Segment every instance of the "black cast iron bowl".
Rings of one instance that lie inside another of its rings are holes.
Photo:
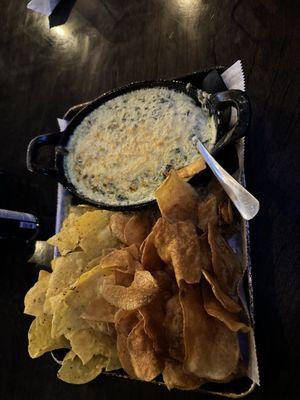
[[[29,171],[48,176],[55,179],[59,182],[74,195],[78,197],[85,202],[104,209],[113,210],[126,211],[143,208],[156,202],[152,200],[145,202],[136,204],[124,205],[113,205],[108,203],[100,202],[91,199],[78,192],[74,186],[70,181],[64,167],[64,158],[68,154],[67,145],[70,138],[83,119],[100,106],[112,99],[132,91],[142,89],[158,87],[168,88],[185,94],[192,98],[199,107],[206,107],[214,118],[217,128],[217,138],[216,143],[212,151],[213,156],[218,153],[222,148],[244,136],[249,125],[251,113],[249,100],[247,96],[244,92],[237,90],[230,90],[212,94],[206,97],[201,97],[203,93],[193,85],[178,81],[173,80],[169,81],[165,80],[159,81],[146,81],[133,83],[106,93],[95,99],[75,115],[63,132],[40,135],[31,140],[28,146],[27,153],[27,167]],[[237,123],[229,130],[225,130],[220,123],[220,115],[227,107],[234,107],[237,111]],[[41,165],[37,162],[39,151],[43,146],[54,146],[54,161],[52,167]]]

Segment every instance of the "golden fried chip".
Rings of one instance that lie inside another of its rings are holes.
[[[118,354],[117,349],[115,346],[111,351],[106,365],[106,371],[110,371],[117,370],[122,368],[122,366],[120,362]]]
[[[232,298],[222,291],[216,279],[210,272],[203,270],[203,274],[207,281],[209,283],[216,298],[222,305],[222,306],[230,312],[237,313],[241,311],[241,306],[235,302]]]
[[[185,353],[183,334],[183,315],[182,308],[180,303],[178,294],[176,294],[168,300],[166,307],[166,312],[165,319],[163,325],[167,339],[169,355],[174,359],[182,362],[184,361]]]
[[[102,259],[100,264],[103,269],[109,268],[112,269],[119,269],[132,274],[137,270],[143,269],[141,265],[135,258],[132,254],[135,254],[136,248],[137,246],[133,245],[128,247],[116,250],[115,250],[106,256]]]
[[[97,377],[102,371],[107,363],[107,359],[104,357],[99,355],[92,358],[88,363],[84,365],[79,358],[75,354],[72,350],[65,357],[63,361],[62,365],[57,374],[58,378],[65,382],[75,384],[83,384],[91,381]]]
[[[231,201],[228,199],[219,203],[219,213],[221,221],[225,223],[226,224],[232,224],[233,220],[233,212],[231,204]]]
[[[24,300],[25,310],[24,308],[24,313],[29,315],[36,316],[42,315],[44,306],[45,298],[48,287],[50,276],[51,274],[46,271],[42,270],[39,273],[38,281],[35,284],[27,293]]]
[[[100,297],[93,298],[84,309],[82,314],[81,315],[82,318],[85,319],[97,321],[110,322],[114,322],[114,317],[117,310],[117,308],[112,305],[105,300],[101,295]]]
[[[206,282],[202,282],[201,286],[202,290],[203,302],[204,308],[209,315],[216,318],[221,321],[232,331],[237,332],[237,331],[248,332],[250,328],[246,324],[240,321],[236,314],[234,314],[225,309],[219,301],[215,297],[210,286]]]
[[[190,178],[196,174],[202,171],[206,168],[206,165],[204,159],[201,157],[198,158],[198,159],[194,161],[190,164],[183,167],[178,170],[177,169],[178,176],[182,179],[186,179]]]
[[[218,213],[217,200],[215,196],[211,195],[209,195],[209,196],[198,204],[197,217],[197,221],[198,221],[197,225],[204,231],[207,231],[207,226],[209,223],[213,224],[213,225],[218,223]]]
[[[237,285],[242,276],[242,270],[241,265],[237,256],[233,251],[221,234],[217,228],[210,223],[208,226],[208,240],[210,245],[212,256],[212,261],[213,269],[220,286],[225,293],[235,296],[237,292]]]
[[[199,198],[197,193],[193,187],[178,176],[177,172],[172,170],[166,179],[155,192],[155,196],[162,216],[164,218],[169,222],[175,222],[188,220],[195,221],[197,220],[197,206]]]
[[[57,247],[61,255],[65,255],[74,250],[78,246],[79,242],[79,233],[77,227],[78,216],[74,213],[70,213],[63,223],[62,227],[59,233],[48,239],[48,243],[52,245]]]
[[[165,332],[163,328],[163,324],[165,319],[165,304],[163,304],[161,296],[155,298],[152,302],[147,305],[140,308],[139,311],[142,317],[144,324],[144,330],[153,343],[153,347],[156,352],[161,353],[165,352],[166,346],[166,337]]]
[[[115,284],[118,285],[126,287],[129,287],[132,283],[134,278],[134,274],[125,272],[120,270],[116,270],[115,273]]]
[[[196,283],[200,281],[200,279],[204,263],[199,245],[199,241],[195,226],[189,221],[182,221],[171,224],[164,219],[160,219],[159,224],[155,238],[155,245],[161,259],[166,263],[171,263],[173,266],[177,282],[178,283],[183,280],[189,283]]]
[[[113,237],[111,231],[109,227],[109,220],[111,213],[107,211],[103,210],[98,210],[94,211],[89,211],[84,214],[78,218],[76,225],[79,233],[79,245],[86,254],[92,259],[102,254],[102,250],[108,248],[115,248],[119,246],[119,241]]]
[[[69,348],[69,344],[67,340],[62,336],[55,339],[52,338],[50,333],[51,331],[51,327],[52,317],[46,314],[42,314],[36,318],[35,318],[30,327],[28,334],[28,351],[31,358],[36,358],[47,352],[57,349],[64,348]]]
[[[105,300],[116,307],[126,310],[133,310],[143,306],[151,302],[158,293],[159,292],[159,288],[155,280],[149,271],[136,271],[133,282],[129,287],[125,287],[117,285],[103,285],[101,293]]]
[[[46,300],[44,306],[44,312],[51,313],[51,308],[50,299],[63,291],[71,286],[82,274],[88,270],[88,257],[85,253],[81,251],[82,252],[74,252],[70,253],[65,256],[59,257],[55,259],[55,267],[50,277],[48,289],[46,295]]]
[[[145,269],[151,271],[162,269],[164,265],[164,263],[159,256],[157,250],[155,246],[155,238],[157,230],[161,222],[157,222],[152,229],[152,230],[146,238],[143,243],[140,249],[142,254],[141,258],[141,262],[144,268]]]
[[[127,244],[127,242],[125,239],[124,233],[125,227],[127,223],[131,218],[132,214],[128,213],[116,212],[111,215],[109,225],[113,236],[118,239],[121,243]]]
[[[112,350],[116,345],[111,337],[99,332],[94,331],[94,330],[90,328],[88,329],[78,330],[74,331],[70,331],[64,335],[70,342],[71,347],[73,352],[79,357],[84,365],[90,361],[94,355],[101,355],[109,358]]]
[[[137,378],[136,377],[132,364],[130,355],[128,351],[127,343],[127,339],[129,334],[139,321],[138,317],[138,313],[135,311],[131,311],[119,310],[115,316],[115,326],[117,334],[117,348],[119,357],[122,367],[129,376],[133,378]]]
[[[146,381],[150,381],[160,374],[163,368],[163,363],[154,350],[152,341],[146,333],[145,333],[143,321],[140,321],[131,331],[128,336],[127,341],[128,351],[130,355],[131,363],[135,374],[137,378]]]
[[[104,277],[112,273],[109,269],[104,270],[99,266],[97,266],[82,275],[70,289],[50,299],[53,315],[53,319],[51,333],[52,337],[57,337],[67,332],[67,328],[73,330],[77,330],[87,328],[88,326],[87,322],[81,317],[82,312],[92,299],[100,296]]]
[[[124,233],[125,241],[127,244],[129,246],[133,244],[137,245],[139,247],[147,236],[149,232],[150,228],[150,224],[147,215],[143,214],[134,214],[126,224],[124,229]]]
[[[224,380],[230,376],[237,368],[239,357],[239,345],[236,333],[229,330],[223,323],[208,315],[204,309],[201,291],[198,285],[189,285],[182,281],[180,292],[180,300],[183,312],[184,320],[184,332],[185,354],[184,369],[189,372],[201,378],[216,381]]]
[[[193,390],[199,388],[204,382],[204,380],[192,374],[185,372],[183,368],[183,364],[178,362],[174,360],[166,360],[165,363],[164,369],[162,373],[164,382],[169,390],[173,388],[184,390]]]
[[[85,319],[87,326],[88,327],[92,328],[93,330],[114,338],[116,338],[116,333],[114,325],[114,323],[110,323],[101,321],[96,321]]]

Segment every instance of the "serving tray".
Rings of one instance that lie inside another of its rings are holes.
[[[243,279],[239,287],[239,295],[253,328],[248,336],[241,334],[240,338],[241,354],[244,361],[246,360],[248,367],[243,376],[228,383],[209,383],[204,385],[196,391],[201,397],[201,393],[211,394],[229,398],[241,398],[252,392],[257,384],[259,384],[259,376],[254,331],[255,320],[252,279],[252,269],[250,257],[249,226],[247,221],[241,220],[241,226],[240,237],[236,243],[230,243],[237,247],[235,250],[241,253],[243,265],[245,272]],[[172,78],[177,80],[192,84],[198,88],[211,93],[231,89],[231,86],[227,87],[222,79],[221,75],[226,69],[221,66],[216,66],[211,68],[195,72],[187,76]],[[224,168],[232,174],[245,186],[244,169],[244,141],[242,138],[236,145],[232,144],[222,150],[218,156],[218,160]],[[59,231],[64,220],[68,213],[70,206],[82,204],[82,200],[71,194],[61,186],[63,185],[58,184],[56,223],[56,232]],[[84,107],[90,103],[86,102],[72,107],[66,112],[62,120],[58,120],[62,131],[70,120]],[[201,184],[210,178],[210,171],[206,171],[201,175],[201,180],[196,176],[190,182],[196,185]],[[232,116],[230,109],[223,115],[221,123],[225,126],[229,127]],[[105,374],[125,379],[131,379],[122,370],[115,372],[105,372]],[[149,383],[161,385],[165,384],[159,378]],[[59,363],[59,352],[52,353],[54,359]],[[57,249],[55,249],[54,257],[59,255]],[[234,77],[233,81],[230,85],[234,84]]]

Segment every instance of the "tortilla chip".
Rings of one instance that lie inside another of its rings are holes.
[[[108,248],[115,248],[119,246],[119,241],[115,238],[113,236],[109,227],[109,221],[111,213],[107,211],[103,210],[97,210],[95,211],[89,211],[84,214],[78,218],[77,223],[77,227],[79,234],[80,239],[79,241],[79,245],[86,254],[92,259],[102,254],[102,250]]]
[[[125,226],[132,216],[132,215],[133,214],[129,213],[116,212],[111,215],[109,225],[113,236],[118,239],[121,243],[127,244],[124,234]]]
[[[52,245],[57,247],[61,255],[65,255],[74,250],[78,246],[79,242],[79,233],[77,227],[77,223],[79,216],[74,213],[69,213],[68,217],[64,221],[61,229],[59,233],[48,239],[48,243]]]
[[[85,319],[85,320],[87,327],[88,328],[92,328],[93,330],[103,334],[111,337],[115,339],[116,337],[116,333],[115,328],[113,323],[111,323],[100,321],[96,321]]]
[[[138,313],[135,311],[129,311],[119,310],[115,316],[115,326],[117,334],[117,348],[119,357],[122,367],[129,376],[133,378],[137,378],[136,377],[132,364],[130,355],[128,351],[127,343],[127,339],[129,334],[132,330],[139,320],[138,317]]]
[[[214,224],[218,224],[218,205],[216,197],[212,195],[208,195],[205,200],[201,201],[198,205],[197,215],[197,219],[198,223],[197,224],[203,231],[207,231],[207,225],[210,223],[214,225]]]
[[[216,227],[209,223],[208,228],[208,240],[210,245],[212,256],[212,261],[213,269],[220,286],[225,293],[235,296],[237,292],[237,287],[238,283],[242,276],[242,268],[238,258],[226,241],[222,236]]]
[[[162,373],[164,382],[169,390],[173,388],[184,390],[194,390],[200,387],[204,382],[204,380],[192,374],[185,372],[183,368],[183,364],[178,362],[174,360],[166,360],[165,363],[164,369]]]
[[[150,228],[150,225],[149,220],[146,214],[136,214],[132,216],[125,226],[124,233],[125,241],[127,244],[129,246],[133,244],[137,245],[139,247],[147,236],[149,232]]]
[[[59,257],[55,259],[55,267],[51,275],[49,282],[49,286],[46,295],[46,300],[44,306],[44,312],[51,313],[51,306],[50,301],[51,297],[55,296],[71,286],[82,274],[88,270],[88,258],[86,254],[82,252],[76,252],[70,253],[65,256]]]
[[[183,334],[183,315],[182,308],[180,303],[178,294],[176,294],[168,300],[166,307],[166,312],[165,319],[163,325],[167,339],[169,355],[175,360],[182,362],[184,361],[185,353]]]
[[[241,306],[235,302],[232,298],[222,291],[216,279],[210,272],[203,270],[203,274],[207,281],[210,285],[213,292],[216,298],[221,304],[224,308],[233,313],[237,313],[241,311]]]
[[[158,293],[159,292],[159,288],[155,280],[149,271],[136,271],[133,282],[129,287],[125,287],[117,285],[104,285],[102,289],[101,293],[105,300],[116,307],[126,310],[133,310],[143,306],[151,302]]]
[[[44,304],[45,300],[46,292],[48,288],[49,280],[51,275],[48,271],[40,270],[38,280],[33,287],[29,290],[25,296],[24,303],[25,306],[24,313],[30,315],[37,317],[43,313]]]
[[[137,378],[146,381],[150,381],[160,374],[163,368],[163,364],[162,360],[158,357],[154,350],[152,341],[149,337],[145,332],[144,327],[144,322],[140,321],[131,331],[128,336],[127,341],[128,350],[130,357],[132,366],[135,374]]]
[[[85,308],[81,316],[84,319],[107,322],[114,322],[114,318],[116,311],[117,313],[117,308],[110,304],[101,296],[99,297],[95,297],[97,298],[91,300]]]
[[[80,317],[84,310],[91,301],[92,300],[101,295],[101,289],[105,275],[113,273],[109,270],[103,270],[101,267],[97,266],[82,275],[70,289],[50,299],[53,315],[53,320],[51,332],[52,337],[56,337],[65,333],[69,330],[75,330],[84,329],[88,327],[87,321]]]
[[[194,188],[179,177],[176,171],[171,171],[167,178],[155,192],[155,195],[162,217],[166,219],[170,223],[187,220],[196,221],[197,219],[197,206],[199,198],[197,193]]]
[[[243,332],[249,332],[249,327],[244,323],[240,321],[237,315],[230,312],[224,308],[221,304],[215,297],[210,286],[206,282],[202,282],[201,286],[202,290],[203,302],[204,308],[209,315],[216,318],[224,323],[231,331],[236,332],[240,331]]]
[[[160,219],[155,239],[155,245],[161,259],[166,263],[171,263],[173,266],[177,282],[178,283],[183,280],[189,283],[196,283],[200,281],[200,279],[203,267],[203,259],[199,245],[199,241],[195,226],[189,221],[182,221],[171,224],[164,219]]]
[[[64,348],[69,348],[69,344],[67,340],[63,336],[53,339],[50,334],[51,330],[52,317],[46,314],[40,314],[32,323],[29,330],[28,335],[28,351],[31,358],[36,358],[47,352],[57,349]]]
[[[94,355],[101,355],[106,357],[106,358],[110,357],[111,350],[115,345],[114,341],[110,337],[99,332],[95,332],[93,329],[89,328],[90,329],[79,330],[67,332],[65,336],[70,342],[72,350],[80,359],[84,365],[90,361]]]
[[[207,314],[203,306],[203,302],[201,292],[199,285],[189,285],[182,281],[180,292],[180,300],[183,311],[184,321],[184,332],[185,354],[184,369],[200,378],[216,381],[224,380],[232,374],[237,368],[239,357],[239,345],[236,333],[231,331],[221,322]]]
[[[84,365],[79,358],[75,354],[72,350],[65,357],[63,361],[62,365],[57,374],[58,378],[65,382],[75,384],[83,384],[91,381],[97,377],[102,371],[107,363],[107,359],[104,357],[99,355],[92,358],[88,363]]]
[[[206,168],[206,165],[204,159],[201,157],[199,157],[199,158],[188,165],[183,167],[178,170],[177,169],[178,176],[182,179],[188,179],[195,175],[196,174],[202,171]]]

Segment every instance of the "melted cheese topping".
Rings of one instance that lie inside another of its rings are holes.
[[[93,200],[113,205],[126,205],[140,203],[154,199],[154,191],[165,178],[167,172],[172,168],[177,169],[194,161],[199,155],[191,140],[192,136],[197,136],[210,151],[216,139],[216,129],[213,119],[187,95],[165,88],[154,88],[133,91],[106,102],[86,117],[76,129],[70,139],[67,147],[68,153],[65,159],[65,169],[70,180],[76,188],[78,192]]]

